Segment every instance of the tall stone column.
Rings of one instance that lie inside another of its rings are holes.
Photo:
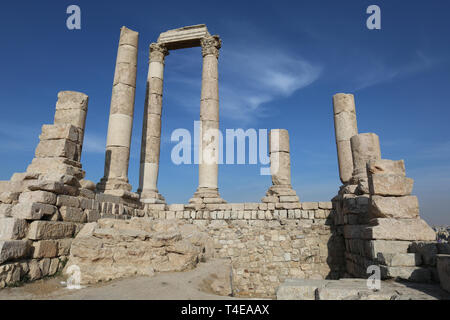
[[[353,162],[350,142],[350,138],[358,133],[355,106],[354,96],[350,94],[339,93],[333,96],[334,120],[335,130],[335,134],[339,167],[339,171],[341,182],[345,184],[349,182],[352,176],[353,170]]]
[[[117,190],[131,191],[131,186],[128,181],[128,170],[130,150],[135,97],[138,43],[138,33],[123,26],[121,30],[113,85],[107,138],[104,176],[97,185],[98,191],[107,192]]]
[[[261,200],[264,202],[299,202],[299,199],[291,185],[291,173],[290,156],[289,135],[287,130],[283,129],[274,129],[270,131],[269,138],[269,144],[270,166],[272,181],[272,185],[267,192],[265,197]]]
[[[212,36],[207,36],[201,39],[203,62],[200,110],[200,120],[201,122],[199,148],[199,185],[197,190],[190,202],[193,203],[224,203],[225,201],[220,198],[218,190],[218,172],[219,150],[219,100],[218,77],[218,64],[219,50],[221,47],[221,39],[216,35]]]
[[[358,184],[359,182],[367,180],[367,173],[366,164],[371,160],[377,160],[381,159],[381,152],[380,147],[379,138],[376,134],[372,133],[364,133],[355,135],[351,139],[351,148],[353,161],[353,165],[354,169],[352,174],[351,183],[354,184]]]
[[[157,187],[159,168],[162,106],[163,79],[165,56],[169,54],[168,50],[163,44],[153,43],[150,46],[150,53],[145,105],[144,110],[143,129],[141,147],[140,172],[140,184],[138,192],[140,193],[141,201],[147,203],[164,203],[165,199],[159,194]]]

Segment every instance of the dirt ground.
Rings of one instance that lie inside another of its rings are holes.
[[[155,274],[153,277],[145,277],[141,276],[92,285],[76,290],[75,289],[69,290],[60,283],[66,280],[62,277],[58,277],[42,280],[27,284],[21,287],[0,289],[0,300],[81,300],[85,299],[94,300],[126,300],[130,299],[139,300],[213,300],[236,299],[229,296],[220,296],[209,292],[207,284],[223,266],[223,261],[219,260],[212,260],[205,263],[201,263],[193,270],[184,272],[162,273]]]

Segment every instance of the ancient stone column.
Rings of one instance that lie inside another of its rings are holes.
[[[335,130],[335,134],[339,167],[339,171],[341,182],[345,184],[348,183],[352,176],[353,170],[353,162],[350,142],[350,138],[358,133],[355,106],[354,96],[350,94],[339,93],[333,96],[334,120]]]
[[[267,192],[265,197],[261,200],[264,202],[298,202],[299,198],[296,194],[295,190],[292,189],[291,182],[290,150],[289,141],[289,135],[287,130],[283,129],[271,129],[269,136],[269,144],[270,166],[272,181],[272,185]]]
[[[144,110],[143,129],[141,147],[140,174],[140,184],[138,192],[140,193],[141,201],[148,203],[165,203],[164,199],[159,193],[157,187],[159,168],[160,148],[161,126],[162,101],[163,87],[163,79],[165,56],[169,54],[168,50],[163,44],[153,43],[150,46],[150,53],[147,83],[146,98]]]
[[[362,179],[367,179],[367,172],[366,165],[368,161],[373,160],[377,160],[381,159],[381,152],[380,147],[379,138],[376,134],[372,133],[364,133],[355,135],[350,139],[354,170],[353,171],[351,180],[352,184],[356,184]]]
[[[201,122],[199,148],[199,186],[191,202],[223,203],[225,201],[220,198],[218,190],[218,171],[219,149],[219,100],[218,77],[218,64],[219,50],[221,46],[221,39],[216,35],[214,36],[207,36],[201,39],[203,62],[200,110],[200,120]]]
[[[123,26],[121,30],[113,85],[107,138],[104,175],[97,187],[99,191],[106,192],[112,190],[118,190],[131,191],[131,186],[128,182],[128,170],[131,140],[135,96],[138,44],[138,32],[133,31]]]

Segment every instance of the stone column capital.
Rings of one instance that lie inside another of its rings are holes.
[[[217,59],[219,55],[219,50],[221,47],[221,40],[218,35],[214,35],[212,36],[207,36],[203,38],[200,40],[202,49],[202,56],[204,57],[208,55],[215,55]]]
[[[169,55],[169,51],[164,44],[156,43],[152,43],[150,44],[149,53],[150,61],[153,61],[164,62],[164,60],[165,56]]]

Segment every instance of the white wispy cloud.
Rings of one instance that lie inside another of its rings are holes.
[[[265,104],[274,103],[279,99],[288,97],[297,91],[311,84],[319,78],[323,67],[312,63],[300,56],[278,49],[255,50],[247,46],[235,46],[228,44],[221,51],[219,61],[219,90],[221,114],[227,118],[239,121],[244,124],[248,124],[254,120],[268,115],[264,107]],[[169,72],[165,77],[165,81],[183,86],[189,86],[189,90],[184,90],[171,97],[185,108],[197,113],[200,99],[201,78],[197,78],[192,75],[192,65],[198,66],[195,72],[199,72],[198,67],[201,62],[198,56],[198,52],[183,52],[184,56],[178,55],[174,57],[175,66],[170,67]]]

